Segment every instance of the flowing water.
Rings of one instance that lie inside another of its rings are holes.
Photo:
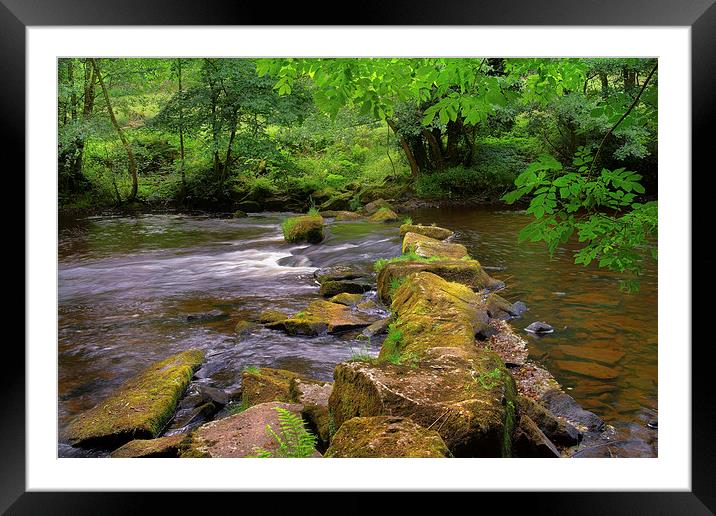
[[[293,337],[259,327],[240,340],[234,333],[235,324],[268,309],[297,313],[319,295],[313,273],[316,268],[339,264],[364,265],[401,253],[398,227],[360,222],[331,223],[328,239],[318,246],[284,244],[279,222],[288,214],[262,213],[238,220],[184,215],[147,215],[136,217],[95,217],[61,222],[59,234],[58,383],[60,434],[71,418],[94,405],[151,362],[192,347],[207,350],[207,361],[200,371],[200,381],[232,392],[239,388],[242,368],[251,365],[287,369],[329,381],[335,364],[358,352],[378,353],[379,344],[356,339],[356,335]],[[512,323],[518,330],[537,320],[549,322],[557,331],[541,338],[526,333],[532,358],[544,364],[576,400],[614,425],[642,427],[647,419],[655,418],[657,385],[657,280],[655,264],[648,265],[638,295],[619,292],[617,274],[573,264],[571,245],[560,248],[552,260],[539,244],[517,244],[516,234],[529,219],[519,212],[469,208],[421,209],[410,214],[415,222],[438,224],[458,231],[455,240],[467,246],[471,254],[509,287],[500,293],[510,301],[523,300],[531,310]],[[189,316],[219,309],[229,316],[224,319],[204,322],[187,320]],[[61,444],[60,455],[72,454]]]

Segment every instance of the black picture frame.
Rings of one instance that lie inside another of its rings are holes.
[[[671,1],[667,0],[612,0],[590,1],[561,0],[445,2],[436,3],[423,0],[362,1],[338,17],[335,3],[325,6],[320,2],[287,4],[231,2],[222,3],[185,0],[129,0],[101,3],[96,0],[0,0],[0,107],[5,149],[24,149],[25,138],[25,78],[26,26],[175,25],[281,25],[285,24],[340,25],[335,19],[349,20],[356,25],[417,25],[686,26],[691,27],[692,101],[692,170],[703,170],[698,190],[692,189],[692,235],[708,234],[708,216],[698,217],[697,209],[708,205],[711,189],[704,187],[713,168],[708,128],[716,118],[716,0]],[[480,504],[493,503],[540,514],[713,514],[716,510],[716,447],[714,440],[715,409],[709,384],[711,339],[699,341],[685,333],[683,342],[669,344],[692,346],[692,488],[691,492],[497,493],[479,493]],[[0,510],[13,514],[119,514],[148,512],[158,502],[164,512],[193,510],[193,506],[206,510],[216,503],[231,503],[230,494],[132,493],[25,492],[25,353],[15,342],[5,338],[5,367],[0,377],[0,391],[4,394],[0,403]],[[394,510],[404,504],[392,496],[369,502],[357,493],[343,495],[340,507],[311,498],[309,493],[294,493],[284,498],[272,497],[271,513],[278,513],[276,502],[300,509],[333,505],[331,512],[365,512],[376,503],[383,509]],[[692,276],[704,272],[704,278],[712,278],[713,253],[692,251]],[[707,306],[693,301],[692,321],[705,320]],[[24,170],[24,155],[20,153],[15,170]],[[423,505],[424,494],[414,493],[412,500]],[[17,173],[17,191],[24,191],[24,182]],[[336,16],[333,20],[322,19],[320,14]],[[247,494],[236,495],[246,503]]]

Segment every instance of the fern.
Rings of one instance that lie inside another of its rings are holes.
[[[256,458],[269,458],[273,457],[288,458],[302,458],[311,456],[314,452],[317,439],[316,436],[306,429],[305,424],[301,417],[281,407],[274,407],[278,414],[279,424],[279,432],[277,433],[271,426],[267,424],[266,429],[267,433],[279,444],[278,449],[274,452],[261,448],[256,449]]]

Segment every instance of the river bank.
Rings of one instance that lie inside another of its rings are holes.
[[[208,361],[199,371],[206,383],[230,393],[241,385],[240,373],[247,365],[276,367],[291,370],[319,380],[330,381],[334,366],[365,345],[351,336],[298,338],[259,328],[238,346],[234,332],[235,321],[270,307],[292,312],[302,311],[316,296],[317,288],[313,275],[315,269],[347,262],[370,265],[375,260],[400,254],[400,237],[396,225],[375,226],[359,222],[331,223],[328,240],[317,246],[290,246],[281,242],[279,223],[285,214],[256,214],[243,219],[154,215],[131,218],[90,219],[85,230],[74,230],[74,236],[60,237],[61,419],[67,420],[99,400],[140,367],[134,360],[165,357],[170,350],[179,350],[197,344],[208,350]],[[554,336],[530,339],[530,353],[538,357],[547,349],[546,361],[556,363],[557,351],[575,353],[565,346],[590,339],[585,349],[600,349],[594,332],[600,332],[604,340],[612,339],[614,345],[625,346],[624,335],[605,331],[610,313],[630,318],[630,302],[601,303],[607,310],[607,322],[592,328],[591,310],[601,314],[600,303],[580,298],[582,290],[594,296],[613,287],[614,280],[598,275],[583,285],[544,293],[536,286],[529,287],[522,278],[508,278],[509,297],[523,299],[531,309],[529,319],[541,317],[545,308],[552,311],[549,322],[577,320],[577,325],[562,329]],[[520,214],[423,209],[409,215],[419,222],[438,222],[439,217],[453,217],[453,224],[443,224],[458,230],[455,240],[465,244],[499,280],[521,271],[510,261],[516,258],[514,241],[510,249],[488,242],[491,234],[512,229]],[[584,357],[565,361],[554,374],[578,401],[595,398],[593,394],[601,385],[593,410],[621,403],[623,388],[604,390],[608,386],[630,384],[634,357],[644,350],[632,349],[606,368],[617,373],[617,379],[591,378],[572,370],[574,382],[569,381],[569,362],[590,363]],[[524,273],[528,276],[539,268],[549,268],[539,281],[548,281],[552,265],[534,262],[537,250],[526,248]],[[227,318],[189,323],[188,315],[207,312],[223,309]],[[639,411],[648,406],[641,401],[616,410],[632,415],[626,426],[639,422]],[[75,364],[75,389],[67,389],[68,370],[62,366],[78,361],[85,364]],[[604,353],[593,363],[602,364],[617,357],[619,353]],[[461,211],[474,222],[459,225]],[[86,382],[88,369],[96,372],[94,383]],[[476,221],[494,229],[486,231],[475,227]],[[587,310],[585,318],[566,315]],[[650,395],[647,387],[636,398]],[[573,391],[586,383],[588,390]],[[148,335],[153,342],[150,349],[146,341]],[[648,324],[649,310],[642,316]],[[655,310],[651,315],[655,333]]]

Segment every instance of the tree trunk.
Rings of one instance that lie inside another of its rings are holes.
[[[231,155],[231,149],[235,138],[238,121],[237,118],[238,108],[234,108],[232,114],[230,136],[227,148],[226,153],[225,159],[220,180],[220,184],[222,184],[228,176],[228,170],[230,165]]]
[[[181,189],[181,202],[183,203],[186,193],[185,164],[185,156],[183,130],[183,110],[182,105],[180,102],[179,115],[179,128],[180,150],[180,163]],[[178,91],[180,98],[182,94],[182,67],[181,58],[177,59],[178,77]]]
[[[132,189],[130,195],[127,200],[131,202],[135,200],[137,196],[138,187],[137,168],[133,152],[130,145],[116,119],[113,110],[108,92],[103,80],[99,66],[96,59],[92,59],[92,64],[102,90],[110,119],[117,133],[128,156],[129,166],[129,172],[132,179]]]
[[[436,169],[441,170],[444,168],[444,164],[442,148],[440,141],[436,137],[433,133],[424,128],[422,128],[421,132],[427,141],[430,149],[431,161]]]
[[[607,74],[603,72],[600,72],[599,75],[601,83],[601,93],[603,98],[605,99],[608,97],[609,93],[609,87]]]
[[[413,153],[410,146],[407,141],[403,136],[399,134],[396,126],[394,122],[390,119],[386,119],[387,124],[394,132],[398,136],[400,144],[405,154],[409,164],[411,171],[411,177],[417,177],[419,173],[420,169]]]

